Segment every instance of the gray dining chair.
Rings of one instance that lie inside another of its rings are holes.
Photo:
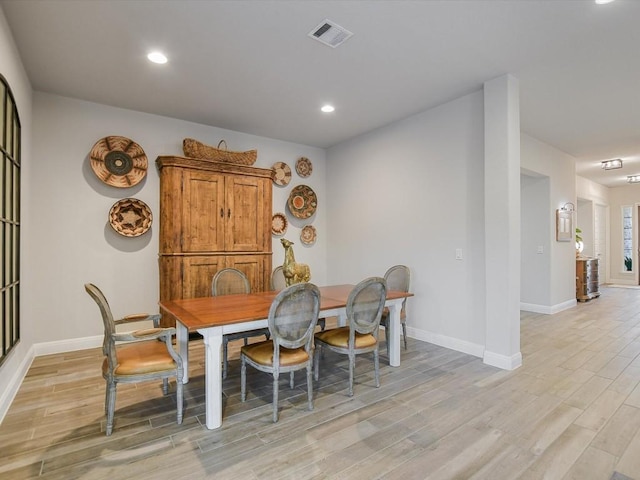
[[[286,288],[286,281],[283,270],[283,266],[277,266],[273,271],[271,277],[271,291],[277,291],[282,290]],[[326,324],[326,318],[319,318],[317,324],[321,330],[325,330]]]
[[[282,290],[286,288],[286,280],[284,276],[283,267],[279,266],[272,271],[271,278],[271,291],[278,291]]]
[[[228,295],[233,294],[246,294],[251,293],[251,287],[247,276],[240,270],[233,268],[224,268],[215,273],[212,279],[212,296]],[[243,339],[246,346],[249,338],[265,335],[268,340],[269,332],[267,328],[259,329],[229,334],[223,335],[223,378],[227,378],[228,370],[228,342],[238,339]]]
[[[290,372],[290,387],[294,389],[294,371],[307,369],[307,385],[308,409],[313,410],[313,381],[312,377],[313,353],[313,333],[317,322],[320,305],[320,291],[315,285],[308,283],[299,283],[280,291],[272,303],[269,311],[268,324],[271,340],[241,347],[241,402],[246,401],[246,366],[249,365],[260,371],[273,374],[273,422],[278,422],[278,406],[279,374]]]
[[[129,315],[115,321],[109,304],[101,290],[93,284],[87,283],[84,288],[100,309],[104,327],[102,374],[106,381],[105,405],[106,423],[106,436],[111,435],[113,429],[117,384],[145,382],[155,379],[163,379],[163,394],[168,394],[168,378],[176,377],[177,424],[181,424],[183,419],[183,366],[181,358],[172,346],[172,337],[175,333],[175,328],[159,328],[160,315],[139,314]],[[116,325],[152,320],[154,327],[128,332],[116,332]]]
[[[353,389],[355,362],[356,355],[373,352],[376,388],[380,386],[379,375],[379,367],[378,336],[381,316],[386,298],[386,283],[384,279],[379,277],[370,277],[357,284],[349,295],[346,307],[348,326],[331,329],[316,333],[314,338],[316,346],[314,363],[316,382],[319,377],[319,367],[321,350],[325,348],[338,353],[348,355],[349,359],[349,396],[353,396]]]
[[[388,291],[394,290],[397,291],[409,292],[410,284],[410,269],[404,265],[396,265],[389,268],[384,275]],[[389,330],[390,312],[388,307],[384,307],[380,323],[385,327],[385,334],[387,354],[389,356],[390,347],[389,342]],[[401,306],[400,316],[403,338],[404,348],[407,349],[406,318],[406,297]]]

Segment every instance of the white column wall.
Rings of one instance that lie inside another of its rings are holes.
[[[520,350],[520,202],[520,145],[519,90],[518,81],[509,74],[484,83],[484,150],[485,162],[484,169],[485,189],[484,194],[485,206],[486,298],[486,340],[484,356],[485,363],[507,369],[518,368],[522,362]]]

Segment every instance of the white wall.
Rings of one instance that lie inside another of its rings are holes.
[[[551,230],[548,219],[550,209],[549,202],[550,178],[545,176],[521,175],[521,290],[520,301],[522,310],[541,310],[541,314],[551,304],[550,282],[541,280],[550,278],[550,270],[549,253],[551,246]]]
[[[557,242],[555,236],[556,209],[560,208],[569,202],[576,205],[575,168],[575,159],[569,155],[524,133],[521,137],[521,165],[523,169],[550,178],[547,220],[544,230],[548,231],[548,238],[550,246],[548,253],[539,256],[539,261],[549,263],[549,276],[533,277],[528,281],[548,283],[550,291],[549,304],[538,306],[546,313],[553,313],[576,304],[575,287],[575,242]],[[523,223],[529,220],[523,217]]]
[[[417,295],[408,302],[407,326],[413,336],[481,356],[485,341],[484,216],[484,162],[483,93],[477,92],[438,107],[361,136],[329,149],[327,156],[328,224],[329,235],[328,280],[332,283],[356,282],[368,276],[383,274],[392,264],[407,264],[412,274],[411,290]],[[462,249],[463,260],[455,260],[456,249]]]
[[[292,221],[285,236],[296,242],[296,260],[310,264],[314,282],[326,283],[325,258],[327,239],[326,231],[325,152],[320,149],[223,130],[178,120],[41,93],[34,96],[34,139],[33,206],[38,216],[28,240],[27,250],[38,267],[33,273],[32,290],[39,301],[25,309],[23,321],[36,325],[35,342],[43,342],[101,335],[102,329],[97,307],[83,289],[84,282],[93,282],[104,291],[116,315],[142,311],[158,312],[158,266],[159,179],[154,159],[159,155],[181,155],[183,138],[192,137],[214,145],[223,137],[231,150],[258,149],[258,159],[255,166],[269,168],[277,161],[284,161],[293,168],[293,181],[285,188],[274,186],[274,211],[284,212],[288,193],[295,184],[307,183],[317,192],[319,207],[312,221],[318,231],[318,241],[311,247],[304,248],[299,241],[301,222]],[[106,135],[124,135],[141,145],[150,161],[146,180],[131,188],[123,189],[106,185],[95,176],[88,161],[88,155],[94,143]],[[108,212],[115,201],[126,197],[136,197],[149,205],[154,215],[154,223],[150,231],[136,239],[117,235],[108,222]],[[302,182],[295,172],[295,162],[302,155],[313,161],[313,174]],[[283,261],[283,248],[277,240],[274,244],[274,266]]]
[[[25,247],[25,238],[31,233],[32,205],[30,195],[33,190],[30,184],[30,177],[33,171],[31,142],[32,136],[32,89],[20,59],[3,12],[0,7],[0,73],[7,81],[13,93],[21,123],[22,143],[21,157],[22,163],[21,169],[22,183],[21,214],[21,233],[22,237],[21,248],[22,255],[21,262],[21,303],[24,312],[24,306],[37,301],[37,295],[31,290],[32,280],[31,271],[34,264],[29,252]],[[33,343],[36,330],[33,324],[25,320],[23,315],[21,325],[20,342],[12,352],[8,355],[0,368],[0,422],[19,386],[19,381],[28,368],[31,358],[29,354]]]

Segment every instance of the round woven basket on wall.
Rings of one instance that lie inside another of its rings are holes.
[[[147,156],[140,145],[128,138],[120,136],[107,136],[95,143],[90,154],[90,160],[92,169],[98,178],[108,185],[120,188],[126,188],[138,184],[146,175],[148,165]]]

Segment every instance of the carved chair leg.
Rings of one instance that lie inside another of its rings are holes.
[[[183,419],[183,384],[181,379],[182,377],[182,371],[178,371],[176,379],[176,391],[177,413],[177,423],[182,425]]]
[[[374,351],[374,367],[375,377],[376,387],[380,387],[380,383],[379,364],[379,352],[377,346]]]
[[[278,420],[278,391],[279,381],[278,383],[279,373],[275,370],[273,376],[273,421],[275,424]]]
[[[107,409],[106,432],[107,436],[111,435],[113,429],[114,419],[115,405],[117,384],[114,380],[107,385]]]
[[[349,353],[349,386],[348,395],[353,397],[354,370],[355,368],[355,354],[351,353]]]
[[[403,322],[402,325],[403,334],[404,346],[405,350],[407,350],[407,338],[406,327],[406,323]]]
[[[309,410],[313,410],[313,381],[312,364],[310,361],[307,366],[307,370],[308,402],[308,408]]]
[[[223,338],[223,369],[222,378],[225,379],[227,378],[228,368],[228,357],[227,359],[228,351],[228,340],[224,335]]]
[[[246,401],[246,362],[245,358],[241,354],[241,401],[244,402]]]
[[[318,381],[319,377],[319,366],[320,354],[321,346],[320,344],[316,346],[315,350],[314,359],[313,364],[314,362],[314,375],[315,381]]]

